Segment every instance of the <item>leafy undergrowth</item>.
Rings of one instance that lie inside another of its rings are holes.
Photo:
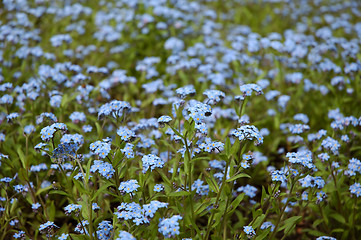
[[[360,78],[361,10],[359,1],[313,0],[292,1],[270,0],[256,1],[126,0],[79,1],[7,0],[0,3],[0,123],[0,239],[175,239],[358,239],[361,234],[360,198],[361,194],[361,156],[360,137],[361,116]]]

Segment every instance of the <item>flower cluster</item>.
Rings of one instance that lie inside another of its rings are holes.
[[[231,131],[230,134],[235,137],[237,137],[240,141],[247,140],[245,139],[251,140],[251,141],[255,139],[256,140],[255,143],[256,144],[258,145],[263,143],[263,137],[255,126],[251,125],[243,125],[236,129]]]
[[[153,154],[147,154],[149,155],[144,155],[142,158],[143,170],[141,171],[145,174],[150,167],[151,171],[155,169],[156,167],[159,168],[163,168],[164,164],[164,161],[159,157]]]
[[[99,156],[99,158],[101,158],[103,159],[107,157],[111,149],[111,145],[107,142],[97,141],[91,144],[90,145],[90,150],[95,154]]]
[[[90,169],[90,172],[94,173],[98,171],[99,173],[100,174],[107,179],[110,179],[113,175],[115,171],[110,163],[104,162],[100,160],[95,160],[93,164]]]
[[[137,190],[140,186],[138,185],[138,181],[136,180],[129,180],[125,182],[121,182],[119,187],[119,191],[128,193],[132,193]]]
[[[167,218],[163,219],[159,222],[158,229],[159,232],[162,233],[163,236],[167,238],[173,237],[180,234],[179,229],[180,229],[178,221],[182,219],[182,217],[178,215],[175,215],[170,218]]]
[[[254,239],[288,239],[294,236],[304,239],[357,239],[361,234],[360,196],[361,192],[361,125],[360,106],[361,40],[360,3],[356,0],[318,0],[286,1],[278,0],[244,1],[151,0],[85,1],[3,0],[0,12],[0,217],[2,239],[29,239],[160,239],[164,238],[195,239],[249,238]]]

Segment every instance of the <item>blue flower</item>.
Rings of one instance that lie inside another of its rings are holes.
[[[245,84],[240,86],[240,89],[243,94],[243,96],[251,96],[252,92],[254,91],[258,94],[257,95],[263,94],[262,88],[259,85],[255,84]]]
[[[245,194],[246,195],[250,197],[250,198],[254,198],[256,196],[257,188],[252,186],[248,184],[246,186],[242,186],[237,189],[238,192],[244,192]]]
[[[284,110],[286,108],[287,104],[291,97],[287,95],[283,95],[279,97],[278,100],[278,104],[281,108],[282,109]]]
[[[244,139],[252,140],[256,139],[256,142],[254,143],[258,145],[263,143],[263,137],[255,126],[251,125],[245,125],[231,131],[230,134],[236,137],[241,141],[246,140]]]
[[[176,93],[183,99],[184,98],[188,95],[194,95],[196,92],[193,85],[186,85],[186,86],[176,89]]]
[[[159,208],[163,208],[168,206],[168,203],[163,203],[156,200],[152,201],[151,200],[150,204],[144,204],[143,207],[143,211],[145,216],[151,218],[153,218],[155,213]]]
[[[353,159],[350,159],[348,165],[348,169],[346,170],[346,174],[350,176],[355,176],[357,172],[358,173],[361,173],[361,161],[355,158],[351,158]]]
[[[155,185],[153,190],[156,192],[160,192],[164,190],[164,186],[161,184],[157,184]]]
[[[56,130],[62,130],[64,133],[68,130],[66,125],[63,123],[53,123],[50,127],[55,129]]]
[[[246,234],[251,237],[256,235],[256,234],[252,226],[244,226],[243,229]]]
[[[259,228],[263,230],[268,228],[271,227],[271,232],[274,230],[275,226],[275,225],[270,222],[266,221],[268,222],[264,222],[261,226],[261,227]]]
[[[46,113],[41,113],[40,116],[38,116],[36,120],[36,124],[39,124],[43,122],[44,118],[44,117],[49,118],[52,122],[56,122],[58,121],[55,115],[52,113],[44,112]]]
[[[88,231],[87,231],[85,226],[88,225],[89,225],[89,224],[88,220],[82,220],[82,222],[77,224],[76,229],[75,227],[74,231],[80,233],[80,234],[84,234],[84,233],[88,234]],[[83,227],[84,225],[84,229]]]
[[[23,231],[19,231],[16,233],[14,233],[13,237],[16,239],[21,239],[25,237],[25,232]]]
[[[132,193],[137,190],[140,186],[139,184],[138,186],[138,181],[136,180],[129,180],[125,182],[121,182],[119,187],[119,191],[123,191],[127,193]]]
[[[92,203],[92,209],[93,211],[97,211],[101,209],[100,208],[97,203]]]
[[[324,198],[328,197],[327,196],[326,193],[322,192],[324,191],[320,191],[316,193],[317,201],[320,202],[324,200]]]
[[[101,175],[107,179],[110,179],[113,175],[115,171],[110,163],[104,162],[100,160],[95,160],[93,164],[90,169],[90,172],[94,173],[94,172],[98,171]]]
[[[290,132],[293,134],[300,134],[307,130],[311,129],[310,128],[308,125],[302,124],[290,124],[288,127]]]
[[[299,121],[304,122],[302,123],[307,124],[309,121],[309,119],[306,114],[299,113],[295,115],[294,115],[293,119]]]
[[[98,117],[99,119],[105,116],[107,116],[111,115],[115,118],[121,117],[125,114],[129,112],[131,109],[131,107],[129,103],[125,101],[120,101],[114,100],[110,102],[105,104],[100,107],[98,113]]]
[[[327,153],[320,153],[319,155],[318,153],[318,158],[319,158],[323,161],[328,161],[330,157]]]
[[[65,159],[72,158],[69,156],[71,156],[75,157],[76,153],[76,152],[78,149],[78,145],[73,143],[66,143],[62,144],[62,143],[58,145],[58,147],[53,150],[53,153],[52,158],[61,159]]]
[[[35,131],[35,127],[34,126],[30,124],[30,125],[25,126],[24,129],[24,134],[29,135],[33,132]]]
[[[84,142],[84,139],[82,135],[78,134],[64,134],[60,140],[60,141],[62,144],[67,143],[74,143],[80,147],[80,144],[81,146]]]
[[[202,134],[207,135],[208,131],[208,128],[206,124],[202,122],[200,123],[195,124],[195,127],[198,131],[199,132]]]
[[[41,137],[43,141],[48,141],[53,138],[53,134],[57,131],[55,129],[50,126],[46,126],[48,127],[45,127],[41,130],[40,135],[41,133]]]
[[[166,40],[164,44],[164,48],[168,50],[172,50],[174,52],[179,52],[184,49],[184,44],[183,40],[174,37],[170,37],[170,38]]]
[[[332,237],[326,236],[321,236],[315,239],[318,240],[337,240],[337,239]]]
[[[59,108],[61,105],[62,100],[62,96],[60,95],[55,95],[51,96],[51,97],[49,102],[52,107]]]
[[[289,158],[289,162],[295,164],[301,164],[301,165],[310,169],[316,166],[312,163],[312,152],[308,150],[301,150],[297,152],[290,152],[286,154],[286,157]]]
[[[208,195],[209,191],[209,186],[207,185],[203,185],[204,181],[203,181],[199,179],[198,179],[196,180],[195,180],[191,187],[192,192],[193,191],[195,190],[197,194],[201,195],[202,196]]]
[[[69,234],[62,233],[62,235],[58,237],[58,240],[66,240],[68,238]]]
[[[39,203],[33,203],[32,205],[32,209],[35,210],[37,210],[40,206],[41,208],[41,204]]]
[[[110,221],[104,220],[98,224],[98,228],[97,233],[98,239],[103,240],[109,240],[112,234],[113,228],[113,227]]]
[[[133,151],[134,145],[130,143],[126,143],[125,147],[122,149],[121,150],[122,153],[128,158],[132,158],[134,157],[134,153]]]
[[[338,151],[341,146],[339,142],[336,140],[330,137],[328,137],[322,141],[321,145],[326,149],[331,150],[333,154],[338,155]]]
[[[221,91],[217,90],[205,90],[203,93],[203,95],[207,96],[208,100],[209,100],[209,104],[214,104],[219,102],[219,101],[225,97],[225,93]]]
[[[66,215],[70,215],[71,213],[75,212],[75,214],[79,213],[80,209],[81,211],[82,206],[78,204],[70,204],[68,205],[64,208]]]
[[[109,153],[111,149],[110,143],[106,142],[97,141],[95,142],[90,144],[90,149],[91,151],[99,156],[99,158],[103,158],[102,159],[106,158]]]
[[[92,130],[92,126],[90,125],[84,125],[82,128],[82,129],[85,133],[93,131]]]
[[[20,114],[18,113],[11,113],[6,116],[8,122],[12,122],[12,121],[20,116]]]
[[[136,238],[132,235],[129,233],[125,231],[120,231],[118,236],[119,237],[115,239],[118,240],[136,240]]]
[[[345,142],[349,142],[350,139],[349,139],[348,135],[342,135],[341,138],[341,140]]]
[[[73,112],[69,117],[71,121],[75,123],[84,122],[86,121],[86,115],[82,112]]]
[[[168,218],[162,219],[158,225],[158,230],[164,237],[169,238],[180,234],[179,229],[180,229],[178,221],[182,219],[182,217],[178,215],[175,215],[170,218]]]
[[[153,170],[157,167],[159,168],[163,168],[164,164],[164,161],[159,157],[153,154],[147,154],[149,155],[144,155],[142,158],[143,168],[142,172],[145,173],[146,173],[149,168],[152,170]]]
[[[119,127],[119,129],[117,131],[117,135],[119,135],[123,141],[129,141],[133,138],[135,137],[135,132],[125,127]]]
[[[18,219],[14,219],[10,221],[9,224],[11,226],[16,226],[19,222],[19,220]]]
[[[160,117],[159,117],[157,121],[159,121],[157,122],[161,124],[168,123],[173,120],[172,119],[170,116],[164,115]]]
[[[242,168],[246,169],[250,167],[249,163],[246,161],[242,161],[240,165],[241,165]]]
[[[284,172],[282,171],[276,170],[271,173],[272,179],[272,181],[277,181],[284,182],[286,181],[286,177]]]
[[[361,195],[361,184],[359,183],[355,183],[349,187],[349,189],[352,195],[353,194],[357,196],[355,197],[360,197]]]
[[[54,228],[60,228],[54,224],[54,222],[49,221],[45,223],[40,225],[39,230],[41,232],[45,232],[49,231]]]

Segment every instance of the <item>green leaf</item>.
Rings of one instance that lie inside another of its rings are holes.
[[[192,126],[194,126],[193,123],[194,122],[193,120],[191,125],[189,121],[190,120],[186,120],[184,123],[184,128],[188,133],[189,131],[189,133],[193,131],[195,129],[192,129]]]
[[[69,197],[70,197],[70,194],[66,193],[65,191],[59,190],[53,190],[48,193],[50,194],[56,194],[63,195]]]
[[[215,227],[219,226],[220,223],[223,218],[224,214],[225,213],[221,210],[223,209],[219,209],[219,211],[213,216],[215,216],[214,219],[215,221],[213,225],[212,223],[211,229],[215,228]],[[221,204],[220,207],[222,206]]]
[[[160,170],[158,171],[157,171],[165,183],[166,182],[170,187],[172,185],[171,182],[165,174]]]
[[[88,192],[87,191],[84,187],[83,184],[83,182],[80,182],[75,179],[73,179],[73,182],[79,192],[83,194]]]
[[[26,182],[28,181],[28,177],[25,169],[24,168],[20,168],[18,171],[18,174],[19,178],[22,182],[26,181]]]
[[[346,222],[345,218],[340,214],[338,213],[332,213],[334,214],[330,214],[330,217],[343,224],[347,223]]]
[[[100,193],[104,193],[104,191],[110,186],[115,184],[109,182],[105,184],[100,187],[95,193],[91,199],[92,203]]]
[[[219,153],[219,157],[226,162],[228,162],[229,159],[226,154],[221,153],[220,155]]]
[[[255,239],[256,240],[261,240],[265,239],[270,232],[271,231],[271,227],[267,228],[267,229],[262,231],[262,233],[258,235]]]
[[[49,186],[45,188],[41,188],[36,192],[36,196],[40,195],[40,194],[49,190],[53,188],[53,186]]]
[[[47,208],[49,219],[50,221],[54,221],[56,212],[56,210],[55,206],[54,201],[51,201],[50,207],[49,205]]]
[[[213,192],[218,193],[219,191],[219,187],[213,176],[214,175],[210,175],[206,172],[204,172],[205,178],[210,188]]]
[[[76,240],[88,240],[89,238],[89,236],[76,234],[70,234],[71,238],[71,239]]]
[[[312,226],[315,228],[324,221],[322,218],[320,219],[318,219],[313,222]]]
[[[182,71],[178,71],[179,76],[185,83],[189,82],[189,80],[186,74]]]
[[[236,197],[231,204],[232,209],[230,210],[229,214],[232,214],[237,208],[244,198],[245,194],[246,193],[241,193],[243,194],[240,194]]]
[[[170,125],[169,125],[175,134],[182,138],[183,139],[184,139],[183,135],[178,132],[175,128]]]
[[[233,176],[226,180],[226,182],[231,182],[239,178],[245,177],[250,178],[252,177],[250,176],[249,175],[244,173],[239,173],[241,174],[237,174]]]
[[[257,217],[257,218],[252,225],[254,229],[258,228],[264,220],[266,216],[265,214],[261,214],[261,215]]]
[[[285,231],[283,232],[288,233],[292,227],[302,220],[302,216],[295,216],[291,217],[284,221],[285,225],[284,223]]]
[[[253,219],[259,218],[257,217],[260,216],[263,214],[263,211],[260,209],[259,209],[255,211],[252,211],[252,215]]]
[[[95,122],[95,124],[97,131],[98,138],[102,139],[103,137],[103,130],[99,123],[100,122]]]
[[[316,230],[307,230],[307,233],[311,234],[310,235],[318,237],[321,236],[326,235],[324,233]]]
[[[87,163],[86,169],[85,171],[85,175],[86,175],[84,180],[86,185],[88,185],[88,183],[90,175],[90,170],[92,161],[89,159]]]
[[[19,158],[21,161],[23,168],[26,169],[26,158],[22,150],[21,149],[21,145],[18,145],[17,150],[17,152],[19,156]]]
[[[228,158],[231,156],[231,145],[229,137],[226,138],[225,148],[225,152]]]
[[[341,233],[345,231],[345,229],[343,228],[338,228],[334,229],[330,232],[333,233]]]
[[[184,155],[184,169],[185,173],[187,173],[188,175],[190,164],[190,155],[188,151],[186,150],[185,154]]]
[[[234,143],[231,148],[231,153],[232,155],[236,155],[240,148],[240,143],[239,139],[236,139]]]
[[[210,200],[208,199],[204,199],[206,200],[200,203],[198,203],[195,205],[196,211],[195,209],[195,214],[198,215],[203,212],[206,208],[212,204]]]
[[[266,190],[262,184],[262,189],[261,204],[262,208],[264,203],[264,202],[268,195],[267,196]]]
[[[191,162],[194,162],[200,160],[210,160],[210,157],[209,156],[205,157],[207,156],[202,156],[198,157],[192,158]]]
[[[161,140],[160,142],[165,146],[169,148],[170,148],[173,153],[176,153],[177,151],[169,142],[165,140]]]
[[[191,194],[190,192],[184,191],[179,191],[177,192],[173,192],[168,194],[168,197],[174,197],[187,196]]]

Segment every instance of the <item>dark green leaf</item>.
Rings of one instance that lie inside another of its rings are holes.
[[[242,173],[238,173],[240,174],[237,174],[233,176],[226,180],[226,182],[231,182],[239,178],[245,178],[243,177],[251,178],[248,174]]]
[[[179,191],[177,192],[173,192],[168,194],[169,197],[174,197],[187,196],[191,194],[190,192],[184,191]]]

